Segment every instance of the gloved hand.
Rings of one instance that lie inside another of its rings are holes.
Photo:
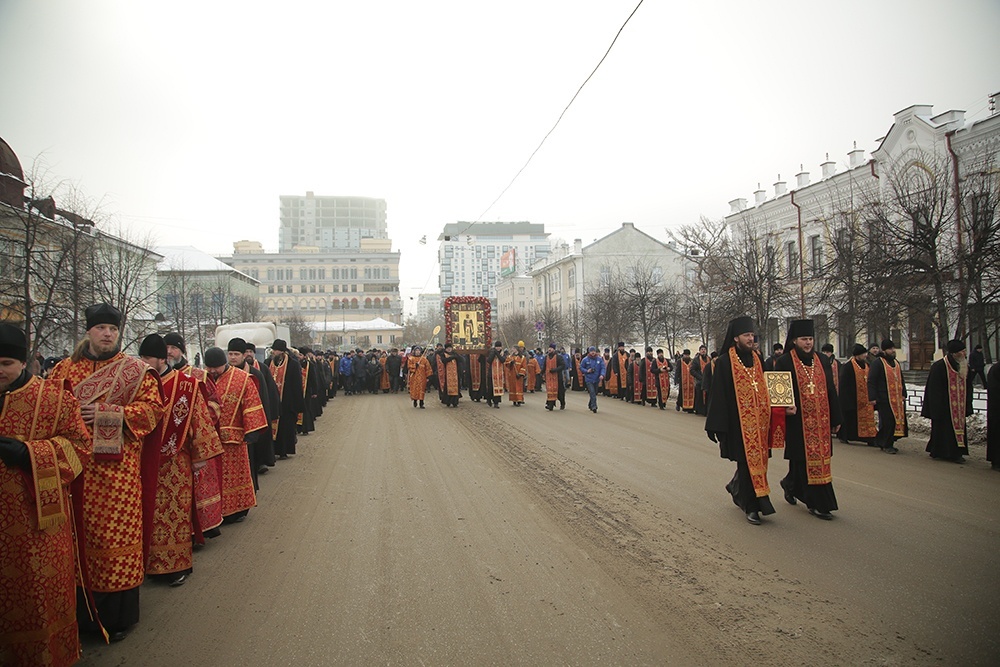
[[[26,445],[20,441],[12,438],[0,437],[0,460],[9,467],[18,467],[26,471],[30,471],[31,467],[30,456]]]

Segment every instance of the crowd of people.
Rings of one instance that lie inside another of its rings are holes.
[[[789,468],[780,485],[785,501],[827,521],[838,508],[831,466],[834,436],[896,454],[895,442],[908,434],[905,382],[890,339],[868,348],[858,344],[841,364],[829,344],[816,351],[812,320],[792,321],[786,342],[763,358],[750,316],[733,319],[717,352],[683,350],[671,355],[647,346],[643,354],[619,341],[615,349],[526,348],[522,340],[509,349],[497,341],[490,350],[464,353],[446,342],[437,346],[324,352],[273,340],[268,358],[240,337],[204,351],[201,368],[188,362],[185,339],[176,333],[146,336],[135,358],[120,349],[121,312],[104,303],[86,308],[86,336],[71,354],[33,373],[23,330],[0,323],[0,570],[0,597],[9,608],[0,617],[0,665],[72,665],[80,655],[80,633],[94,633],[110,641],[123,641],[139,619],[139,589],[144,580],[181,587],[192,572],[196,550],[247,518],[267,471],[296,453],[297,440],[313,432],[329,401],[338,395],[408,394],[414,408],[424,409],[428,391],[436,391],[441,404],[454,410],[464,397],[498,410],[505,397],[511,407],[524,407],[526,394],[545,393],[545,410],[566,410],[568,392],[588,393],[588,410],[597,414],[599,397],[665,410],[675,389],[674,410],[702,417],[707,436],[737,468],[726,488],[751,525],[773,512],[766,469],[773,449],[782,449]],[[987,460],[1000,471],[1000,364],[985,373],[966,357],[964,342],[954,339],[928,373],[922,412],[933,423],[927,449],[932,458],[961,463],[968,452],[964,421],[971,412],[973,376],[981,376],[989,395]],[[791,402],[775,407],[769,393],[767,371],[778,371],[791,380]]]

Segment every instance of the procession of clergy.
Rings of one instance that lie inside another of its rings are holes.
[[[257,362],[254,346],[239,339],[204,352],[204,371],[185,361],[185,341],[175,333],[143,339],[137,360],[120,351],[121,312],[106,303],[86,308],[87,336],[44,380],[27,371],[28,346],[23,330],[0,323],[0,597],[7,607],[0,617],[0,665],[72,665],[80,656],[80,632],[96,632],[111,641],[122,641],[139,618],[139,588],[146,577],[178,587],[192,570],[193,547],[220,533],[220,525],[241,522],[255,505],[259,474],[295,452],[297,436],[311,431],[326,399],[340,385],[356,394],[359,385],[338,374],[337,356],[290,350],[285,341],[275,339],[268,363]],[[566,387],[589,392],[589,409],[596,414],[598,395],[665,409],[673,383],[679,388],[676,410],[705,416],[706,434],[737,467],[726,489],[752,525],[773,512],[766,470],[771,449],[784,448],[790,471],[780,483],[787,503],[803,503],[812,515],[828,521],[837,507],[831,474],[832,435],[895,453],[894,441],[907,435],[904,382],[891,340],[869,350],[857,344],[852,358],[840,365],[831,354],[815,353],[812,320],[792,321],[783,353],[764,360],[756,346],[753,320],[745,316],[731,321],[718,354],[677,355],[674,361],[647,347],[645,357],[626,351],[623,343],[601,355],[595,346],[569,356],[551,344],[546,352],[525,350],[522,343],[508,353],[499,342],[486,354],[459,355],[449,343],[426,355],[419,345],[401,355],[367,355],[365,364],[381,367],[379,389],[394,393],[405,383],[414,407],[423,408],[427,386],[436,387],[443,405],[456,407],[465,387],[472,399],[498,409],[505,393],[513,406],[524,406],[524,392],[546,391],[546,410],[566,407]],[[923,410],[933,423],[928,449],[932,457],[960,462],[966,452],[964,420],[972,409],[963,342],[950,341],[946,355],[931,367]],[[988,376],[988,460],[1000,470],[1000,365],[994,365]],[[789,372],[794,400],[790,407],[771,407],[764,369]]]
[[[150,335],[141,342],[138,360],[120,350],[121,312],[106,303],[86,308],[86,336],[71,355],[57,364],[44,380],[27,371],[27,342],[23,330],[0,322],[0,597],[5,607],[0,615],[0,666],[73,665],[80,657],[80,632],[93,632],[109,641],[122,641],[139,619],[139,587],[147,578],[171,586],[182,586],[192,570],[194,548],[221,534],[220,525],[241,522],[256,503],[258,476],[294,452],[297,436],[310,433],[327,397],[324,380],[330,377],[330,367],[307,349],[291,352],[284,341],[274,340],[268,363],[257,362],[254,346],[238,338],[229,341],[228,351],[213,347],[204,352],[204,369],[193,368],[185,358],[185,342],[178,334]]]

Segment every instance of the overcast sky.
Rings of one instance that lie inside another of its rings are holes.
[[[70,181],[107,212],[136,227],[153,230],[160,245],[189,243],[213,254],[230,254],[233,240],[254,239],[276,250],[280,194],[354,195],[385,198],[393,247],[400,250],[403,300],[422,291],[437,291],[436,239],[447,222],[477,220],[518,172],[601,57],[639,0],[231,2],[146,2],[99,0],[0,0],[0,132],[27,169],[41,155],[53,176]],[[728,202],[782,178],[792,184],[801,164],[817,178],[826,154],[843,166],[854,142],[869,153],[892,124],[892,113],[914,104],[933,104],[936,113],[957,107],[975,119],[987,116],[988,94],[1000,91],[1000,4],[997,0],[784,2],[731,1],[688,3],[645,0],[608,56],[523,174],[482,219],[542,223],[554,237],[590,242],[628,222],[664,241],[666,228],[728,213]]]

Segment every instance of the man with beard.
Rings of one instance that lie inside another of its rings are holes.
[[[389,378],[389,385],[390,393],[394,394],[398,393],[401,380],[401,373],[402,359],[397,348],[392,348],[385,362],[385,368]]]
[[[277,422],[277,427],[274,431],[275,452],[279,460],[285,460],[296,451],[296,433],[298,416],[303,410],[302,370],[298,362],[289,355],[286,341],[277,338],[272,345],[272,354],[269,364],[278,392],[280,409]]]
[[[460,368],[459,356],[455,351],[451,341],[447,341],[439,356],[440,372],[439,378],[441,387],[442,401],[448,408],[457,407],[461,395],[459,386]]]
[[[641,394],[638,398],[637,402],[647,404],[654,407],[658,404],[659,390],[659,378],[661,369],[653,354],[653,348],[649,345],[646,349],[645,356],[639,363],[640,368],[639,379],[639,383],[642,387]]]
[[[607,380],[610,397],[625,400],[627,393],[628,352],[626,351],[624,342],[620,341],[608,364],[608,371]]]
[[[838,436],[840,442],[861,441],[874,448],[876,432],[874,401],[869,401],[868,390],[868,375],[869,371],[867,350],[863,345],[855,344],[852,351],[853,357],[841,366],[839,388],[839,395],[843,419]]]
[[[822,346],[821,351],[822,354],[827,357],[833,376],[834,385],[839,397],[840,388],[839,383],[840,369],[840,365],[835,355],[834,345],[827,343]]]
[[[765,360],[764,361],[764,371],[770,371],[775,370],[775,364],[778,358],[780,358],[784,353],[784,346],[780,343],[773,344],[772,355]]]
[[[657,397],[659,409],[665,410],[666,401],[670,398],[672,370],[670,361],[665,356],[664,349],[658,349],[656,362],[659,370],[658,381],[658,390]]]
[[[679,386],[679,390],[676,405],[676,411],[682,410],[688,413],[694,413],[695,409],[695,381],[691,369],[692,362],[690,350],[684,349],[681,357],[678,361],[675,372],[675,381]]]
[[[76,562],[70,484],[81,490],[83,468],[90,465],[91,438],[81,416],[79,403],[60,380],[44,380],[29,373],[26,364],[28,358],[27,339],[22,329],[0,322],[0,513],[0,598],[3,602],[3,612],[0,616],[0,664],[68,667],[79,660],[80,648],[76,609]]]
[[[574,352],[571,358],[571,364],[570,375],[571,383],[570,385],[571,391],[586,391],[587,389],[583,375],[580,368],[580,364],[583,358],[582,352],[578,347]]]
[[[255,449],[257,453],[256,459],[258,475],[267,473],[269,467],[274,467],[276,463],[274,447],[273,432],[276,427],[280,408],[278,390],[268,365],[260,363],[256,357],[256,345],[247,341],[244,356],[246,366],[239,366],[245,370],[251,367],[259,371],[264,382],[262,386],[265,390],[261,392],[262,402],[266,394],[266,402],[263,403],[268,421],[268,428],[261,432]]]
[[[230,365],[227,354],[216,346],[205,351],[204,362],[208,373],[215,383],[220,407],[219,435],[223,446],[222,461],[223,466],[222,485],[222,510],[224,523],[239,523],[245,519],[249,509],[256,506],[256,497],[252,478],[248,448],[253,446],[257,438],[257,431],[267,427],[267,420],[253,376],[245,371]]]
[[[710,361],[707,351],[707,346],[701,345],[697,354],[692,361],[690,367],[690,371],[695,384],[694,389],[694,413],[700,415],[707,415],[706,407],[707,397],[704,382],[704,372]]]
[[[151,516],[143,514],[144,492],[152,500],[155,488],[142,488],[140,471],[144,465],[153,465],[153,450],[143,448],[143,438],[154,430],[164,411],[164,401],[158,374],[138,359],[125,355],[120,349],[121,312],[110,304],[100,303],[86,308],[86,336],[76,348],[72,356],[59,363],[49,377],[67,382],[81,404],[81,414],[94,440],[93,463],[85,468],[82,499],[74,493],[78,511],[82,500],[84,582],[98,608],[98,617],[113,641],[122,641],[139,618],[139,589],[144,577],[144,535],[150,528]],[[79,619],[88,618],[84,596],[80,594]],[[81,622],[85,630],[100,631],[96,624]]]
[[[895,441],[908,435],[908,426],[905,405],[906,389],[901,367],[897,361],[894,342],[890,339],[884,339],[881,345],[881,351],[870,364],[868,383],[868,394],[870,399],[875,401],[875,407],[879,417],[879,426],[876,436],[876,443],[882,451],[894,455],[899,451],[894,445]],[[873,346],[877,351],[879,346]]]
[[[757,353],[752,349],[754,323],[749,316],[733,319],[729,324],[716,366],[705,426],[709,439],[719,444],[720,456],[736,463],[738,469],[726,487],[734,502],[744,513],[748,522],[754,525],[761,525],[761,516],[775,513],[769,498],[767,471],[770,448],[769,438],[771,411],[762,363]]]
[[[565,398],[565,390],[564,373],[566,366],[563,356],[557,353],[555,344],[550,344],[545,364],[545,378],[547,393],[546,410],[553,411],[557,399],[560,404],[560,410],[564,410],[566,405]]]
[[[140,358],[159,374],[166,400],[164,417],[153,432],[146,436],[144,446],[159,452],[159,465],[149,474],[143,469],[143,484],[155,486],[155,503],[152,507],[152,527],[145,569],[146,575],[175,587],[184,584],[193,567],[192,534],[202,541],[201,531],[195,531],[192,521],[194,470],[204,467],[207,461],[222,454],[223,448],[209,409],[204,384],[187,374],[170,367],[167,362],[167,347],[159,335],[151,334],[142,341],[139,351]]]
[[[524,399],[524,379],[527,373],[527,363],[524,353],[524,346],[523,341],[519,341],[517,346],[507,358],[505,364],[507,368],[506,375],[509,398],[513,406],[518,406],[523,405]]]
[[[788,337],[784,348],[787,352],[775,362],[775,370],[791,372],[795,406],[786,409],[785,449],[784,458],[789,461],[789,472],[781,482],[785,500],[794,506],[799,499],[806,504],[811,515],[830,521],[838,507],[832,483],[832,432],[836,431],[841,421],[839,405],[833,381],[833,374],[826,356],[814,351],[814,321],[806,319],[793,321],[789,326]]]
[[[947,355],[931,365],[925,388],[921,416],[931,420],[931,432],[926,448],[932,458],[961,463],[965,462],[963,456],[969,454],[966,439],[966,417],[973,414],[972,391],[972,378],[966,360],[966,344],[961,340],[956,339],[947,342]]]
[[[423,408],[428,379],[432,373],[430,362],[423,355],[423,348],[419,345],[413,347],[407,360],[408,386],[409,394],[415,408]]]
[[[496,341],[493,348],[486,357],[485,367],[486,383],[487,387],[485,395],[488,404],[495,408],[499,408],[503,394],[505,378],[505,364],[506,358],[502,351],[502,341]]]
[[[254,442],[248,446],[248,454],[252,479],[255,491],[259,491],[259,481],[258,477],[260,469],[267,469],[265,463],[268,457],[268,447],[273,447],[273,443],[268,437],[263,443],[270,428],[272,415],[269,411],[271,401],[267,389],[266,381],[261,371],[246,361],[246,341],[241,338],[234,338],[229,341],[227,349],[227,358],[230,366],[249,373],[252,377],[264,410],[265,418],[268,424],[268,428],[254,434]]]
[[[538,379],[541,373],[541,367],[538,362],[537,358],[531,351],[526,353],[527,384],[529,393],[535,393],[538,383]]]

